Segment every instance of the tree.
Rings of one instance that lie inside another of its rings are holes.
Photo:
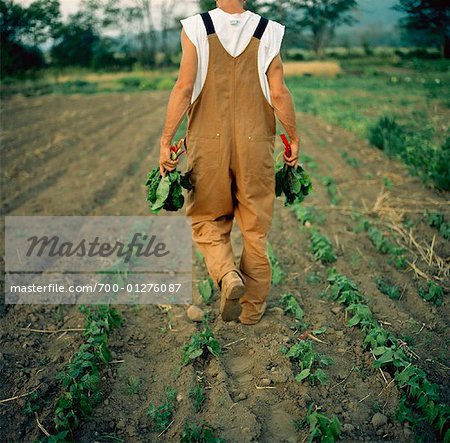
[[[33,68],[39,68],[45,65],[42,52],[37,45],[47,41],[59,24],[60,20],[59,0],[36,0],[27,7],[23,7],[12,0],[0,0],[0,43],[2,51],[1,64],[1,75],[8,75],[19,74]]]
[[[334,35],[335,29],[340,25],[344,24],[351,25],[357,21],[352,14],[357,5],[357,0],[295,0],[296,8],[303,13],[303,17],[299,20],[298,25],[302,28],[309,29],[311,34],[310,39],[310,43],[316,55],[322,57],[324,48]]]
[[[79,11],[69,17],[69,21],[61,26],[55,36],[55,42],[50,51],[53,62],[59,66],[74,66],[91,67],[95,46],[99,43],[100,37],[95,31],[89,18]]]
[[[428,34],[430,40],[440,48],[441,58],[450,58],[450,3],[446,0],[399,0],[399,4],[394,6],[394,9],[406,13],[406,17],[400,19],[400,25],[405,29],[412,33],[423,33]]]

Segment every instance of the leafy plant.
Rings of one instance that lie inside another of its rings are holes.
[[[340,154],[347,164],[355,168],[358,168],[360,165],[359,160],[351,156],[345,151],[341,151]]]
[[[378,277],[375,281],[378,289],[385,295],[386,295],[391,299],[395,300],[399,300],[400,296],[400,288],[397,286],[392,284],[388,281],[387,280],[380,277]]]
[[[214,436],[214,428],[206,423],[198,424],[194,422],[186,422],[183,431],[180,441],[180,443],[224,443],[226,440]]]
[[[189,392],[189,397],[193,400],[194,408],[196,412],[200,412],[203,406],[205,400],[205,396],[203,387],[201,384],[197,384],[196,386],[192,388]]]
[[[176,390],[167,385],[163,401],[158,407],[153,403],[151,403],[147,411],[147,415],[149,416],[154,432],[164,432],[171,422],[173,414],[175,410],[176,406],[176,400],[177,394]]]
[[[301,165],[294,167],[289,166],[284,163],[278,166],[275,176],[275,193],[277,197],[282,195],[284,192],[285,198],[285,206],[303,202],[306,196],[309,195],[312,190],[312,182],[310,177],[306,172]],[[284,154],[289,158],[291,155],[291,147],[285,135],[283,133],[281,137],[285,146]]]
[[[322,279],[319,273],[315,272],[311,272],[306,275],[306,279],[305,279],[308,284],[317,284],[321,282],[322,280]]]
[[[389,254],[390,258],[389,263],[393,263],[396,267],[396,268],[401,269],[405,268],[407,262],[404,256],[404,249],[393,244],[384,236],[380,230],[373,226],[369,226],[368,229],[368,234],[369,238],[375,247],[377,251],[383,254]]]
[[[450,431],[447,426],[450,421],[450,409],[445,403],[439,403],[439,386],[429,382],[424,372],[416,366],[412,362],[393,334],[383,329],[373,318],[369,307],[362,302],[362,297],[356,285],[345,276],[337,272],[335,268],[330,268],[327,278],[331,285],[331,290],[334,297],[347,306],[347,310],[354,315],[348,322],[349,326],[359,325],[366,335],[364,345],[370,347],[374,355],[379,357],[373,363],[373,368],[382,368],[392,374],[402,393],[402,399],[400,403],[400,408],[397,412],[397,417],[402,420],[409,420],[412,415],[412,407],[420,410],[427,421],[434,426],[441,435],[445,432],[444,441],[450,438]],[[352,302],[352,300],[359,300],[359,302]]]
[[[315,228],[313,228],[310,233],[311,249],[313,253],[316,260],[320,260],[324,264],[332,263],[337,260],[337,258],[333,250],[332,244],[328,237],[322,234]]]
[[[329,198],[332,205],[338,205],[341,199],[338,192],[335,180],[331,177],[329,176],[325,176],[321,178],[321,183],[326,187]]]
[[[198,284],[198,288],[200,295],[202,299],[205,304],[209,304],[212,300],[214,292],[214,284],[213,280],[209,277],[207,279],[201,280]]]
[[[313,403],[308,408],[307,414],[305,418],[296,421],[296,427],[299,429],[309,426],[309,434],[306,442],[309,443],[315,442],[332,443],[336,441],[340,436],[341,432],[339,419],[335,416],[329,418],[325,415],[317,411],[321,408],[316,408],[313,412]]]
[[[295,215],[298,221],[303,225],[308,222],[312,224],[316,223],[321,224],[325,221],[325,217],[323,213],[319,212],[314,206],[306,206],[298,204],[293,204],[291,208]]]
[[[64,432],[72,439],[72,432],[79,424],[79,416],[86,416],[91,414],[93,407],[100,399],[100,375],[99,364],[107,363],[112,360],[108,345],[108,337],[111,330],[121,325],[123,321],[119,313],[108,305],[100,305],[92,308],[85,306],[79,307],[85,317],[85,328],[84,335],[85,341],[74,355],[65,372],[59,373],[58,377],[62,383],[63,391],[56,403],[54,420],[57,431]]]
[[[442,305],[443,299],[443,288],[434,282],[430,280],[427,283],[427,287],[425,288],[420,284],[418,292],[419,296],[425,300],[433,303],[439,306]]]
[[[398,155],[401,151],[405,143],[405,135],[404,130],[397,122],[396,117],[385,115],[380,117],[378,121],[374,125],[370,127],[368,137],[371,144],[384,151],[387,155],[392,156]]]
[[[161,175],[159,167],[154,167],[148,175],[145,185],[147,186],[147,201],[151,203],[150,208],[153,213],[157,213],[162,209],[169,211],[176,211],[182,208],[184,201],[184,197],[182,193],[182,188],[189,189],[194,189],[189,179],[190,177],[190,171],[183,175],[176,170],[170,172],[166,172],[164,176]],[[177,146],[170,146],[170,158],[175,161],[185,152],[181,147],[185,139],[181,139]]]
[[[200,333],[194,333],[187,344],[186,342],[183,347],[183,354],[181,363],[183,367],[194,361],[202,356],[206,356],[210,354],[217,357],[221,354],[221,348],[220,344],[214,336],[205,318],[203,322],[204,328]]]
[[[450,225],[445,220],[443,214],[439,213],[430,213],[427,208],[425,212],[429,226],[438,229],[442,237],[447,240],[450,240]]]
[[[301,340],[294,344],[290,349],[286,350],[285,355],[294,361],[298,366],[299,371],[295,378],[296,382],[301,382],[303,380],[308,378],[312,384],[316,384],[317,381],[321,384],[328,384],[327,378],[324,372],[319,366],[323,366],[330,365],[333,361],[331,357],[324,356],[314,351],[313,346],[313,342],[307,339],[305,340]]]
[[[270,243],[268,245],[268,254],[271,265],[272,273],[272,278],[271,280],[273,285],[276,286],[283,282],[285,278],[285,273],[281,267],[277,258]]]
[[[141,384],[141,380],[137,377],[131,374],[128,380],[128,391],[130,395],[139,395],[141,392],[142,387]]]
[[[300,305],[294,295],[289,293],[285,293],[287,294],[282,294],[281,299],[281,303],[283,307],[285,313],[289,313],[290,314],[298,320],[301,321],[303,320],[304,313]]]

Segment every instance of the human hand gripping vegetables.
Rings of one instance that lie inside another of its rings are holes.
[[[159,167],[155,167],[148,173],[146,182],[147,190],[147,200],[150,204],[149,207],[153,213],[157,213],[162,209],[169,211],[176,211],[182,208],[184,201],[184,197],[182,193],[182,188],[188,189],[194,189],[189,180],[189,174],[181,174],[176,168],[179,158],[186,151],[181,148],[185,139],[181,139],[177,145],[168,147],[168,156],[162,156]]]
[[[288,206],[293,204],[302,202],[307,195],[312,191],[312,183],[309,176],[298,162],[297,157],[293,155],[291,145],[284,134],[281,134],[281,138],[285,146],[283,154],[284,158],[284,164],[281,166],[277,166],[278,169],[275,175],[275,193],[277,197],[284,193],[285,197],[285,205]]]

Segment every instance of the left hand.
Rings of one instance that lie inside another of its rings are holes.
[[[299,142],[300,141],[291,141],[290,145],[291,151],[291,156],[289,157],[283,154],[283,161],[289,166],[293,167],[297,167],[298,165]]]

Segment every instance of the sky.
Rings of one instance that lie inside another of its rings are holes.
[[[385,24],[396,22],[400,14],[397,12],[389,8],[398,2],[395,0],[359,0],[359,7],[361,11],[357,14],[361,21],[360,25],[363,25],[381,22]],[[60,0],[61,8],[63,16],[66,17],[71,13],[76,11],[81,0]],[[195,1],[189,2],[185,1],[184,3],[192,3],[189,9],[194,13],[195,11]],[[18,0],[19,3],[27,5],[33,1],[31,0]],[[155,4],[165,0],[154,0]]]

